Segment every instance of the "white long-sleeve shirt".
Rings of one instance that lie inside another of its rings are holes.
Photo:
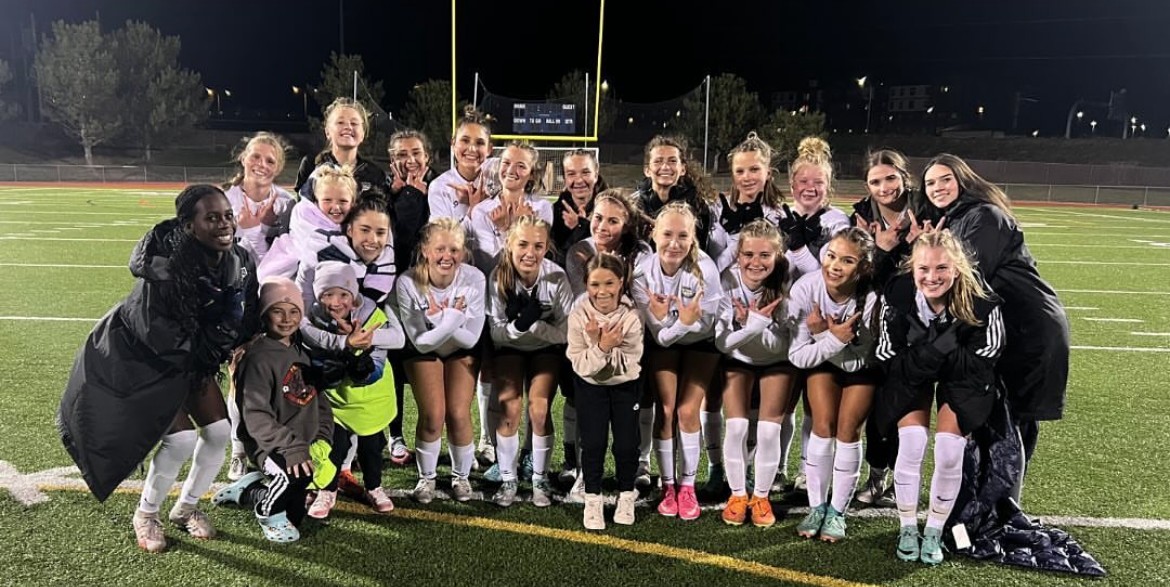
[[[735,264],[739,237],[739,231],[729,232],[723,225],[721,221],[724,209],[722,198],[718,198],[713,202],[709,204],[712,225],[706,251],[712,258],[721,272]],[[761,203],[764,218],[773,226],[777,226],[782,213],[780,210]]]
[[[790,264],[790,273],[794,281],[806,273],[819,272],[824,246],[836,235],[850,226],[849,218],[844,212],[837,208],[829,206],[820,218],[821,235],[816,241],[798,249],[787,251],[786,256]]]
[[[260,201],[254,201],[247,196],[240,185],[235,185],[225,192],[231,206],[233,213],[237,219],[241,217],[243,209],[246,205],[253,215],[258,215],[270,196],[276,198],[272,208],[277,220],[275,225],[267,225],[262,223],[250,228],[237,228],[236,236],[253,252],[257,265],[264,258],[270,247],[267,236],[272,229],[277,225],[289,227],[291,212],[296,200],[290,193],[275,185],[271,186],[271,191]]]
[[[598,254],[594,238],[590,236],[572,245],[566,254],[565,270],[575,297],[586,292],[586,267],[591,259]],[[654,254],[648,243],[639,240],[633,263],[635,267],[646,257]]]
[[[644,322],[652,337],[659,346],[666,347],[676,344],[691,344],[711,339],[714,334],[714,324],[723,296],[718,272],[712,259],[700,250],[698,264],[702,277],[697,277],[689,269],[681,268],[671,277],[663,272],[658,254],[648,255],[636,266],[632,290],[635,302],[642,314]],[[651,294],[661,294],[678,297],[678,302],[672,304],[664,320],[658,321],[649,310],[649,302]],[[699,319],[688,326],[678,320],[679,305],[691,303],[699,292],[703,293]]]
[[[763,287],[753,292],[743,283],[739,267],[733,266],[722,273],[723,298],[715,328],[715,343],[718,349],[732,359],[752,365],[765,366],[787,361],[791,333],[788,318],[787,300],[782,301],[773,314],[776,318],[766,317],[748,310],[746,323],[740,325],[735,320],[735,299],[746,308],[754,301],[758,302],[763,294]]]
[[[503,204],[500,198],[495,198],[479,203],[471,212],[471,226],[473,234],[473,248],[475,264],[485,275],[490,273],[497,263],[499,254],[504,248],[507,235],[507,231],[499,231],[490,218],[490,213]],[[523,199],[531,207],[537,218],[544,220],[551,227],[553,220],[553,210],[550,202],[533,194],[526,194]]]
[[[541,349],[553,345],[565,344],[567,340],[567,318],[573,304],[573,295],[565,272],[548,258],[542,260],[539,276],[532,288],[526,288],[518,277],[512,290],[516,293],[523,292],[538,299],[542,307],[541,317],[526,331],[519,331],[506,316],[506,300],[499,295],[495,273],[489,278],[487,294],[490,331],[492,339],[496,345],[525,351]]]
[[[788,354],[790,362],[798,368],[809,369],[828,362],[847,372],[857,372],[869,365],[875,341],[870,324],[879,297],[873,291],[866,294],[862,317],[857,325],[855,338],[849,343],[841,342],[829,329],[813,336],[808,327],[806,320],[812,310],[813,303],[818,303],[822,316],[833,316],[838,320],[847,319],[858,311],[855,297],[851,297],[843,303],[836,302],[828,295],[822,271],[817,271],[803,275],[791,288],[789,302],[789,320],[792,330],[792,338]]]
[[[414,281],[414,267],[400,276],[395,283],[398,315],[408,339],[420,353],[435,353],[443,358],[461,349],[472,349],[478,341],[483,331],[485,320],[485,279],[482,272],[470,265],[461,264],[452,283],[443,289],[429,284],[422,292]],[[435,315],[427,315],[430,305],[428,294],[440,305],[448,306]],[[464,304],[462,311],[455,307],[461,298]]]

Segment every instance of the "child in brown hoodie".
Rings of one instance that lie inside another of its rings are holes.
[[[625,265],[621,259],[609,253],[598,253],[586,266],[586,298],[579,300],[568,318],[568,356],[576,376],[576,399],[585,489],[584,527],[598,531],[605,528],[601,488],[608,432],[612,423],[614,455],[619,494],[613,522],[625,525],[633,524],[636,492],[634,483],[638,464],[640,376],[643,347],[643,324],[633,303],[626,294]]]

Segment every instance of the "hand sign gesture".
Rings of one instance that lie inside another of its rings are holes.
[[[253,213],[251,207],[250,203],[246,197],[237,220],[237,227],[243,229],[247,229],[262,225],[271,225],[275,223],[277,219],[273,209],[276,199],[277,194],[274,190],[272,195],[264,201],[260,208],[257,212]]]
[[[812,309],[807,318],[806,323],[811,334],[816,335],[828,330],[828,324],[822,314],[818,304],[814,302]]]
[[[423,179],[427,169],[424,167],[415,172],[407,172],[405,183],[425,195],[428,193],[428,186]]]
[[[440,304],[435,299],[432,292],[428,291],[427,295],[428,299],[428,306],[425,314],[430,317],[434,316],[440,313],[447,307],[447,303]]]
[[[596,320],[594,316],[590,316],[585,326],[585,331],[588,339],[591,344],[599,344],[601,333],[601,328]]]
[[[888,252],[893,250],[898,245],[899,239],[898,231],[905,226],[906,221],[904,220],[896,226],[892,226],[885,228],[880,221],[867,222],[859,215],[855,214],[854,217],[856,225],[865,229],[874,236],[875,244],[882,250]]]
[[[346,345],[352,349],[368,349],[372,344],[374,329],[357,328],[348,333],[346,340]]]
[[[732,296],[732,302],[734,309],[734,319],[735,323],[741,326],[745,325],[747,321],[749,309],[749,306],[745,306],[738,298]],[[750,304],[754,306],[754,301]]]
[[[941,218],[937,226],[932,226],[931,220],[927,219],[920,226],[915,216],[913,210],[908,211],[910,223],[910,230],[906,237],[906,243],[913,243],[920,235],[943,229],[946,221],[946,217]]]
[[[576,228],[579,223],[587,218],[586,214],[583,207],[577,205],[575,201],[571,199],[561,201],[562,207],[562,218],[567,228],[571,230]]]
[[[513,220],[524,216],[535,217],[535,213],[529,202],[525,199],[522,199],[519,203],[512,207]]]
[[[391,187],[391,191],[396,194],[406,185],[406,175],[404,164],[396,162],[391,165],[392,178]],[[457,186],[455,191],[458,191]],[[461,202],[463,199],[461,196]]]
[[[668,314],[672,297],[664,294],[656,293],[650,293],[648,308],[651,314],[656,320],[660,322],[664,320]]]
[[[490,211],[488,215],[490,220],[497,231],[502,233],[507,231],[511,224],[511,213],[509,215],[508,204],[501,203],[500,205]]]
[[[760,315],[769,319],[773,317],[774,312],[783,299],[779,297],[763,307],[758,307],[758,301],[753,300],[748,309],[753,313]]]
[[[620,325],[620,322],[615,320],[601,327],[598,343],[597,343],[600,350],[607,353],[621,344],[623,336]]]
[[[843,343],[848,343],[852,341],[856,335],[855,327],[862,314],[861,312],[857,312],[848,318],[840,322],[833,316],[828,316],[828,330],[839,340]]]
[[[701,289],[689,304],[680,304],[679,314],[678,318],[684,325],[689,326],[697,322],[700,317],[702,312],[701,307],[701,303],[704,293]]]

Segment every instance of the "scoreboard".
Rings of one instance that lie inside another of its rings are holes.
[[[568,103],[559,103],[540,102],[536,103],[513,103],[513,132],[521,134],[563,134],[567,135],[576,133],[576,104]]]

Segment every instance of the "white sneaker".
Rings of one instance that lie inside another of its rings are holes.
[[[509,507],[517,500],[518,482],[514,481],[504,481],[493,496],[492,501],[497,505],[501,507]]]
[[[538,480],[534,479],[532,486],[533,492],[532,503],[537,507],[548,507],[552,505],[552,500],[553,490],[547,479],[542,478]]]
[[[193,538],[202,539],[210,539],[215,537],[216,531],[209,518],[193,504],[189,505],[180,502],[176,502],[169,515],[170,521],[186,530]]]
[[[635,479],[635,486],[641,488],[649,488],[652,483],[652,479],[650,471],[650,463],[647,461],[641,461],[640,459],[638,466],[637,473]]]
[[[794,482],[793,490],[799,492],[807,492],[808,488],[807,483],[807,476],[802,472],[795,477]]]
[[[777,474],[770,490],[774,493],[781,494],[785,493],[787,489],[788,479],[786,474],[782,472]]]
[[[308,509],[307,514],[309,517],[320,520],[327,519],[336,502],[337,496],[337,491],[320,490],[313,502]]]
[[[452,477],[451,486],[451,492],[453,499],[459,502],[467,502],[472,499],[473,493],[468,477]]]
[[[638,493],[635,489],[630,491],[620,492],[618,496],[617,505],[613,519],[614,523],[624,525],[632,525],[635,520],[635,504]]]
[[[429,504],[435,499],[436,480],[432,479],[420,478],[415,487],[412,494],[414,500],[421,504]]]
[[[604,506],[603,497],[599,494],[587,494],[585,497],[585,504],[583,518],[584,527],[589,530],[604,530],[606,527],[604,516]]]
[[[148,552],[155,553],[160,552],[165,549],[167,545],[162,524],[157,513],[147,514],[139,510],[135,512],[132,521],[138,546]]]
[[[885,469],[871,469],[868,479],[861,490],[857,492],[855,498],[858,502],[869,505],[875,505],[880,499],[885,490],[885,483],[887,472]]]
[[[578,473],[570,490],[564,499],[564,503],[579,504],[583,504],[585,500],[584,474]]]
[[[496,451],[494,446],[486,439],[480,439],[475,456],[477,461],[481,464],[491,464],[496,463]]]
[[[233,453],[231,457],[227,474],[227,478],[232,481],[238,480],[248,473],[249,467],[246,454],[240,453]]]
[[[563,486],[575,482],[575,480],[578,476],[578,469],[574,468],[563,468],[558,476],[558,480]]]

